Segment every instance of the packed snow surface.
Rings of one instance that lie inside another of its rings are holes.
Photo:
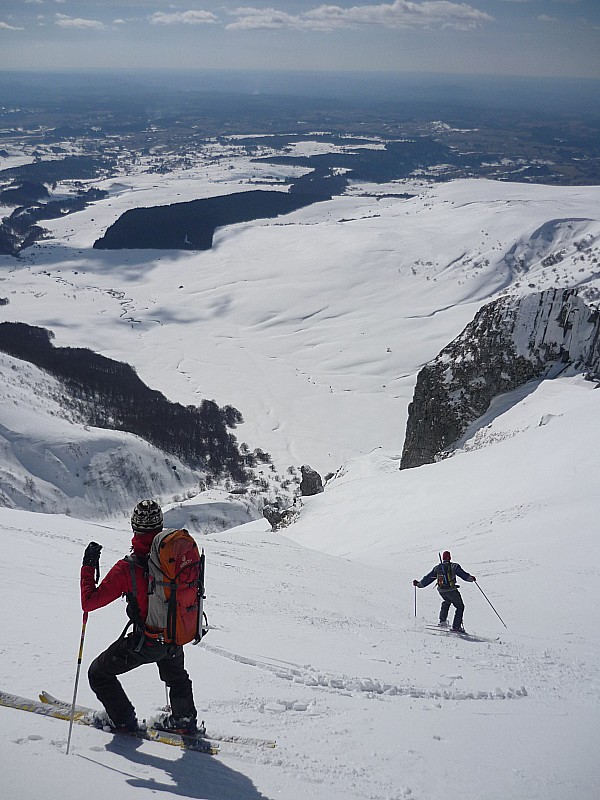
[[[598,560],[599,391],[579,375],[536,383],[497,400],[449,459],[412,470],[398,471],[406,415],[418,369],[463,329],[483,303],[505,291],[520,293],[553,286],[579,286],[591,296],[596,290],[600,195],[597,187],[563,188],[471,181],[421,188],[411,200],[348,195],[282,217],[220,229],[210,252],[94,251],[90,245],[125,209],[243,189],[232,183],[260,168],[239,160],[232,171],[128,176],[113,182],[110,197],[77,214],[49,223],[54,237],[14,259],[2,258],[2,318],[50,327],[58,345],[84,346],[133,364],[147,383],[182,404],[208,397],[240,408],[246,420],[237,437],[273,453],[277,468],[308,463],[321,472],[336,471],[322,494],[306,500],[297,523],[273,534],[263,520],[198,537],[207,554],[207,611],[212,629],[201,645],[185,649],[200,715],[212,731],[278,740],[275,750],[228,743],[211,757],[76,726],[67,758],[67,722],[0,708],[0,795],[21,800],[49,797],[126,800],[161,793],[199,800],[437,800],[450,792],[468,800],[596,800],[600,776],[597,746],[600,682],[594,567]],[[83,549],[92,540],[102,543],[102,574],[130,547],[126,521],[29,512],[24,500],[0,509],[0,595],[4,622],[0,653],[0,689],[33,698],[43,689],[68,701],[72,698],[81,625],[78,579]],[[69,473],[67,431],[97,454],[118,446],[149,460],[142,441],[82,428],[53,410],[57,395],[48,377],[4,358],[2,467],[27,485],[29,459],[49,451],[41,489],[49,499],[58,482],[55,454]],[[478,582],[462,585],[466,628],[486,641],[469,641],[425,629],[437,620],[439,600],[434,587],[415,591],[411,583],[432,568],[445,548]],[[124,604],[119,602],[89,615],[78,700],[95,706],[85,673],[92,659],[117,637],[125,623]],[[152,664],[122,678],[140,717],[149,718],[166,702]],[[199,497],[165,506],[177,526],[198,510]],[[62,474],[76,506],[84,483]]]

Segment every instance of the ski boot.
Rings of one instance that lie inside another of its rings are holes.
[[[204,735],[205,731],[204,726],[198,727],[196,717],[186,717],[176,718],[172,715],[167,713],[155,719],[152,723],[152,727],[157,730],[173,733],[183,736],[199,736]]]
[[[116,724],[112,721],[105,710],[95,712],[92,719],[92,725],[97,728],[109,732],[119,732],[134,733],[142,729],[134,712],[124,722]]]

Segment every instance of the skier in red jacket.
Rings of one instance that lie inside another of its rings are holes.
[[[197,714],[193,698],[192,683],[184,666],[183,646],[157,643],[146,638],[140,641],[140,634],[135,632],[126,635],[127,627],[119,638],[93,661],[88,672],[90,686],[105,709],[107,717],[99,715],[97,721],[100,727],[107,725],[114,729],[136,730],[138,726],[135,710],[117,677],[146,663],[157,663],[160,677],[169,688],[169,696],[172,714],[154,723],[154,727],[190,735],[197,732]],[[127,596],[129,616],[135,607],[130,564],[126,559],[119,560],[106,575],[100,584],[96,587],[96,577],[99,567],[101,545],[91,542],[85,550],[81,572],[81,602],[83,611],[89,612],[105,606],[120,597]],[[132,552],[135,559],[137,609],[142,620],[146,618],[148,607],[147,587],[148,580],[143,566],[154,538],[163,528],[163,515],[160,506],[152,500],[142,500],[133,510],[131,521],[133,531]]]

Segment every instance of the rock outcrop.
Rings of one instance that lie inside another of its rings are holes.
[[[302,496],[310,496],[315,495],[324,491],[321,475],[308,465],[303,465],[301,468],[301,475],[300,492]]]
[[[263,516],[271,525],[272,533],[288,526],[298,518],[299,510],[296,504],[290,507],[282,509],[275,505],[266,504],[261,512]]]
[[[420,371],[409,411],[405,441],[400,468],[405,469],[433,462],[459,439],[473,422],[485,413],[493,399],[534,379],[554,377],[569,368],[596,376],[600,374],[600,311],[586,303],[574,290],[552,289],[518,298],[502,298],[483,307],[463,332]]]

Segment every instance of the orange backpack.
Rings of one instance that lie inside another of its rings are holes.
[[[158,643],[181,645],[191,642],[197,644],[208,630],[204,623],[206,618],[203,611],[205,554],[200,552],[192,536],[184,529],[163,531],[154,537],[147,563],[148,591],[148,612],[143,627],[145,637]],[[134,563],[140,561],[135,557],[129,557],[132,579],[133,597],[137,596]]]

